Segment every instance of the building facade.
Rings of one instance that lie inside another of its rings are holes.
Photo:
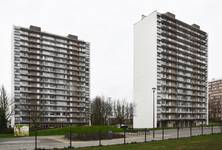
[[[13,106],[14,113],[12,119],[12,127],[16,124],[31,124],[35,122],[40,123],[42,127],[59,126],[64,126],[67,124],[89,124],[89,110],[90,88],[90,43],[78,39],[78,37],[73,35],[61,36],[41,31],[41,27],[31,26],[28,28],[14,26],[13,31],[13,56],[12,54],[13,63],[12,96],[14,101]]]
[[[175,18],[175,15],[171,13],[158,13],[156,11],[147,16],[143,15],[141,20],[134,24],[134,95],[135,107],[134,128],[168,127],[184,127],[192,125],[208,124],[208,110],[207,87],[208,61],[208,37],[207,33],[201,30],[197,24],[190,25]]]
[[[209,107],[209,120],[214,121],[222,121],[222,79],[218,80],[214,80],[208,83],[208,91]]]

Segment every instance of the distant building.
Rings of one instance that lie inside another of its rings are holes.
[[[209,107],[209,119],[213,121],[222,121],[222,79],[218,80],[214,80],[210,82],[209,81],[208,87],[209,92],[208,90]]]
[[[12,118],[12,127],[16,124],[31,124],[33,118],[43,126],[45,127],[54,126],[63,126],[67,124],[89,124],[89,117],[90,75],[90,47],[89,43],[78,39],[78,37],[73,35],[63,36],[53,34],[41,31],[41,27],[31,26],[27,28],[16,26],[13,29],[13,57],[12,55],[13,63],[13,69],[12,90],[14,101],[13,105],[14,114]]]
[[[143,15],[141,20],[134,24],[134,93],[135,107],[134,128],[152,128],[153,126],[158,127],[184,127],[192,125],[208,124],[208,114],[207,85],[208,63],[208,36],[205,31],[201,30],[199,26],[195,24],[191,25],[177,19],[174,14],[168,12],[166,13],[160,13],[156,11],[147,16]],[[153,105],[153,96],[156,102]]]

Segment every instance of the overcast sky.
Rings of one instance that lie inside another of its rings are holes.
[[[49,32],[61,35],[73,34],[78,35],[80,39],[87,41],[91,43],[91,98],[97,95],[102,95],[110,97],[126,98],[132,100],[133,80],[133,24],[140,20],[142,14],[147,15],[155,10],[163,13],[167,11],[174,13],[177,18],[190,24],[196,23],[205,31],[209,33],[209,80],[222,77],[222,48],[221,50],[222,21],[221,17],[222,11],[222,4],[220,0],[0,0],[0,84],[3,84],[10,94],[11,86],[11,42],[12,26],[17,25],[27,27],[31,24],[41,27],[43,31]]]

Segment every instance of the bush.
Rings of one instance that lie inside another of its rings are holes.
[[[124,135],[116,133],[108,132],[106,133],[82,133],[76,134],[78,133],[72,133],[71,136],[71,140],[77,141],[79,140],[84,141],[95,140],[104,139],[108,139],[123,138],[124,136]],[[69,133],[65,135],[65,138],[70,139],[70,133]]]
[[[117,132],[121,132],[124,130],[113,126],[71,126],[71,130],[73,134],[74,133],[81,134],[81,133],[86,134],[93,133],[97,133],[101,132],[102,133],[106,133],[108,131]],[[64,127],[62,128],[46,129],[42,130],[38,130],[38,135],[40,136],[57,135],[65,135],[69,133],[70,131],[70,127]],[[30,136],[34,135],[34,131],[31,131]]]
[[[5,128],[7,129],[2,129],[0,130],[0,134],[13,134],[14,132],[13,128]]]

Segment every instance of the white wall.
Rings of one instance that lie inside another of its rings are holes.
[[[134,92],[135,112],[133,126],[135,128],[153,128],[153,95],[152,88],[157,86],[157,13],[156,11],[145,17],[134,25]],[[155,120],[155,127],[156,125],[156,119]],[[156,95],[155,98],[156,101]]]
[[[14,29],[15,27],[13,26],[11,38],[11,63],[12,61],[11,66],[11,71],[12,75],[11,78],[12,76],[11,81],[11,99],[12,101],[10,102],[11,106],[10,107],[10,111],[14,111],[13,112],[10,119],[11,119],[11,127],[14,127],[15,123],[15,119],[14,104],[14,33],[15,29]]]

